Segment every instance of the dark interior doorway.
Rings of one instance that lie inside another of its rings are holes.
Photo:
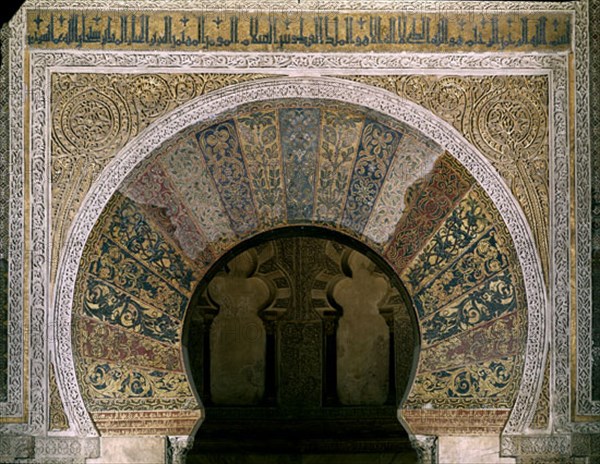
[[[401,282],[380,258],[364,245],[339,233],[315,227],[290,227],[256,237],[230,252],[216,264],[197,289],[188,314],[186,333],[188,362],[197,391],[204,404],[206,418],[196,435],[194,447],[188,454],[187,463],[406,463],[418,462],[406,432],[397,419],[398,406],[409,384],[418,348],[418,337],[413,312]]]

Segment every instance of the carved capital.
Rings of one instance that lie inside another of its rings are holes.
[[[438,464],[438,439],[436,436],[418,435],[410,435],[411,446],[416,450],[420,464]]]
[[[185,464],[185,457],[188,451],[192,448],[194,441],[194,436],[168,436],[167,463],[170,464]]]

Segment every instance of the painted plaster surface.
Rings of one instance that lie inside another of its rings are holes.
[[[302,420],[308,417],[326,419],[330,407],[345,417],[373,417],[384,408],[391,412],[407,386],[414,348],[414,329],[400,283],[391,281],[390,274],[351,246],[343,236],[319,238],[319,229],[310,229],[314,235],[303,235],[304,227],[285,229],[293,236],[268,239],[230,259],[214,277],[208,278],[198,287],[198,304],[190,308],[191,320],[188,349],[193,377],[201,397],[210,399],[207,415],[216,408],[223,414],[223,404],[256,404],[252,410],[267,422],[280,414]],[[250,293],[271,297],[267,299],[247,298]],[[243,408],[229,409],[229,417],[242,412]],[[227,347],[219,346],[221,339],[215,336],[222,336]],[[223,402],[223,393],[229,394],[229,401]],[[271,341],[265,344],[265,331]],[[211,369],[205,364],[208,357]]]
[[[256,404],[262,400],[265,390],[266,330],[257,312],[270,304],[271,292],[266,283],[258,277],[253,277],[256,265],[247,253],[234,258],[228,265],[230,271],[225,276],[216,276],[211,282],[208,289],[211,298],[219,308],[219,313],[212,322],[210,332],[211,374],[211,399],[214,403],[223,405]]]

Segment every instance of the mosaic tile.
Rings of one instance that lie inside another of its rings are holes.
[[[62,401],[56,377],[55,367],[53,363],[49,363],[48,370],[48,402],[49,430],[55,432],[63,432],[69,430],[69,423]]]
[[[265,227],[271,226],[285,222],[287,211],[285,207],[285,195],[283,171],[283,163],[281,157],[281,147],[279,133],[279,119],[277,113],[273,108],[262,111],[256,111],[242,115],[236,118],[236,124],[240,138],[240,142],[258,211],[259,220]]]
[[[518,364],[515,356],[509,356],[490,361],[476,363],[469,366],[423,374],[418,373],[415,379],[413,388],[407,401],[407,408],[421,407],[426,404],[436,407],[451,407],[460,404],[462,408],[479,407],[493,402],[495,408],[512,407],[512,402],[518,386]]]
[[[364,126],[351,180],[348,190],[342,222],[342,225],[356,231],[362,232],[365,228],[386,176],[394,154],[403,134],[389,128],[372,120],[366,120]]]
[[[452,212],[458,202],[470,188],[474,181],[470,175],[449,154],[445,154],[437,160],[431,173],[420,179],[408,189],[406,197],[406,208],[400,219],[393,236],[385,251],[385,256],[400,275],[405,268],[428,242],[446,216]]]
[[[149,369],[132,368],[124,364],[107,362],[98,362],[91,359],[87,359],[77,365],[81,376],[84,380],[85,390],[84,395],[93,400],[94,398],[119,400],[128,399],[149,399],[159,396],[164,399],[170,399],[190,397],[191,393],[185,374]]]
[[[179,342],[178,330],[180,325],[179,321],[168,316],[154,307],[142,303],[136,300],[129,295],[106,283],[92,277],[87,279],[86,291],[83,297],[83,313],[102,321],[142,334],[160,341],[175,344]]]
[[[151,225],[134,202],[116,193],[103,214],[106,222],[103,226],[108,238],[121,245],[138,261],[144,263],[157,274],[164,278],[174,287],[186,292],[190,292],[195,278],[194,272],[189,263],[182,257],[181,253],[166,241]]]
[[[258,225],[257,216],[251,187],[248,177],[246,167],[241,152],[237,132],[234,121],[228,120],[217,124],[196,134],[197,139],[205,161],[231,222],[232,229],[240,236],[256,229]]]
[[[399,412],[406,422],[410,424],[411,431],[415,434],[431,435],[462,436],[480,437],[484,435],[491,436],[501,436],[511,412],[508,407],[498,408],[486,408],[484,404],[480,406],[475,405],[470,409],[438,409],[417,407],[413,409],[404,408]],[[550,464],[546,462],[542,464]]]
[[[526,308],[521,290],[522,280],[511,241],[493,204],[463,167],[451,155],[402,124],[350,105],[302,100],[280,100],[247,105],[184,132],[158,150],[151,161],[136,172],[123,191],[132,198],[115,194],[91,235],[82,260],[73,330],[76,338],[78,375],[91,410],[100,411],[187,408],[191,399],[187,383],[179,397],[159,386],[163,381],[177,386],[179,378],[165,376],[178,370],[175,353],[180,346],[181,320],[188,300],[206,266],[248,234],[292,223],[319,223],[384,247],[384,256],[403,277],[421,320],[422,350],[415,400],[447,408],[509,403],[521,376],[517,360],[527,320],[516,310]],[[143,386],[134,391],[131,385],[138,382]],[[282,252],[292,260],[290,248]],[[317,391],[313,401],[322,400]],[[310,299],[310,290],[301,297]]]
[[[352,170],[358,151],[358,146],[365,119],[362,114],[348,110],[335,111],[324,109],[322,113],[322,134],[320,143],[319,162],[317,173],[314,218],[317,222],[337,224],[341,221],[342,214]]]
[[[180,348],[172,344],[159,343],[153,339],[107,324],[98,320],[83,316],[76,316],[74,320],[73,330],[77,335],[77,356],[92,359],[110,361],[146,368],[180,372],[184,371],[181,361]],[[100,340],[105,341],[99,344]]]
[[[487,208],[482,205],[481,196],[485,195],[482,191],[476,189],[470,191],[460,202],[443,222],[441,226],[431,238],[428,243],[405,270],[401,277],[411,292],[417,291],[451,263],[476,241],[481,238],[482,234],[490,227],[492,220]]]
[[[313,214],[314,192],[315,187],[314,182],[320,132],[320,110],[316,108],[284,108],[279,110],[279,119],[282,154],[286,186],[287,217],[289,222],[308,221],[312,220]]]
[[[118,406],[118,400],[113,401],[107,400],[94,400],[91,409],[91,418],[102,436],[118,436],[131,435],[159,437],[164,436],[190,436],[194,434],[203,415],[199,405],[190,397],[185,397],[180,401],[172,400],[159,402],[146,400],[142,402],[130,398],[127,403],[134,403],[137,409],[124,409]]]
[[[404,198],[408,187],[420,178],[430,173],[436,160],[443,153],[440,147],[429,147],[422,143],[411,134],[405,134],[401,140],[386,178],[364,231],[364,235],[378,244],[388,243],[405,208]]]
[[[517,313],[510,313],[474,329],[425,348],[419,354],[419,373],[437,371],[440,365],[444,365],[448,369],[469,365],[484,361],[493,360],[499,357],[519,354],[525,329]]]
[[[474,244],[455,262],[417,292],[413,294],[413,301],[420,318],[424,317],[434,312],[451,301],[465,294],[506,268],[508,264],[508,257],[498,245],[498,234],[495,229],[491,229],[478,241]]]
[[[88,267],[89,274],[125,292],[148,305],[153,305],[158,297],[161,302],[161,311],[175,318],[182,319],[190,299],[172,286],[166,281],[155,274],[145,265],[134,259],[132,255],[121,248],[115,242],[103,236],[97,246],[96,254],[90,256],[93,260]]]
[[[430,316],[421,320],[422,342],[424,347],[438,341],[443,340],[463,331],[469,330],[481,324],[516,310],[518,301],[514,284],[510,271],[506,270],[496,275],[476,289]]]
[[[173,180],[174,186],[191,214],[193,221],[197,224],[213,250],[219,250],[222,244],[232,243],[235,239],[235,233],[232,228],[230,220],[201,153],[193,134],[186,134],[179,143],[169,146],[158,156],[158,160]]]
[[[122,191],[125,195],[137,203],[159,209],[170,222],[170,235],[174,237],[183,252],[194,261],[206,253],[207,244],[205,239],[200,232],[197,226],[191,219],[187,206],[183,204],[171,181],[160,164],[154,162],[141,172],[137,172],[135,176]]]

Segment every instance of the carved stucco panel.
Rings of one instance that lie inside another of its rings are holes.
[[[25,422],[27,380],[25,372],[24,360],[27,354],[26,337],[22,323],[26,318],[24,299],[24,272],[25,252],[24,229],[25,220],[24,203],[24,121],[23,113],[24,103],[24,86],[21,77],[24,73],[23,58],[23,50],[18,41],[19,35],[23,28],[24,15],[17,15],[11,24],[2,29],[2,56],[9,59],[2,59],[1,78],[10,90],[10,96],[5,103],[7,111],[7,124],[1,134],[0,148],[10,169],[8,177],[8,185],[4,187],[9,193],[6,201],[9,219],[6,232],[7,260],[8,261],[7,300],[8,317],[7,322],[7,368],[6,401],[0,404],[0,416],[21,422]],[[21,430],[27,427],[26,423],[11,427]],[[0,425],[0,431],[5,430],[6,425]],[[36,421],[35,428],[42,421]]]

